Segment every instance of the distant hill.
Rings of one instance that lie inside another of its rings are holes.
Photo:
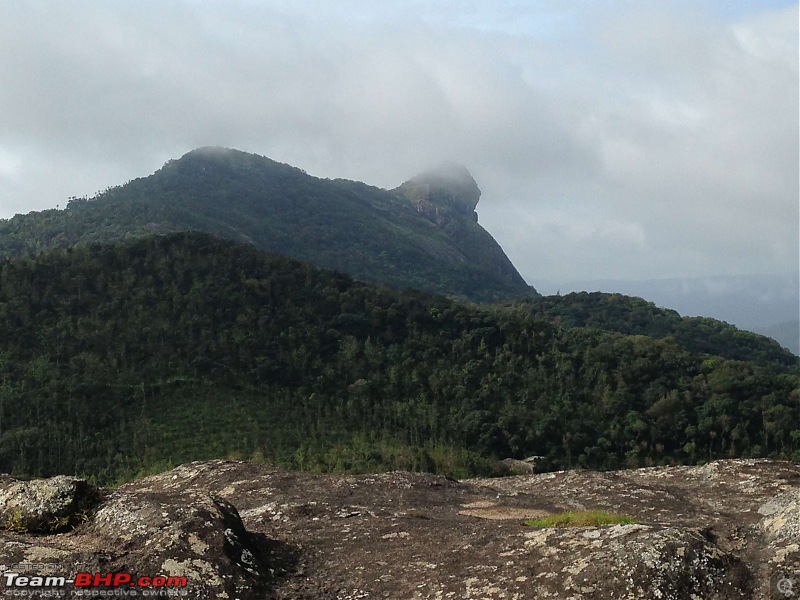
[[[200,148],[166,164],[154,174],[105,191],[90,199],[71,198],[66,211],[50,210],[21,215],[0,222],[0,256],[18,256],[81,243],[117,241],[150,234],[192,230],[203,231],[347,273],[359,279],[412,288],[475,301],[495,301],[536,295],[536,291],[526,284],[494,239],[478,223],[474,209],[481,192],[466,168],[449,166],[420,175],[392,192],[352,181],[318,179],[299,169],[252,154],[224,148]]]
[[[754,327],[753,330],[760,334],[774,339],[786,348],[790,350],[796,355],[800,355],[800,320],[793,320],[769,326],[759,327]]]
[[[681,317],[677,311],[661,308],[640,298],[616,294],[579,292],[562,295],[541,297],[527,301],[536,314],[554,320],[566,327],[585,327],[632,335],[645,335],[656,339],[675,338],[685,347],[693,351],[720,356],[731,359],[795,366],[800,365],[800,358],[769,337],[742,330],[718,320],[704,317]]]
[[[497,458],[540,455],[551,468],[599,468],[693,462],[733,456],[800,457],[800,372],[767,344],[702,320],[683,322],[632,299],[593,297],[479,307],[424,293],[356,282],[351,277],[195,231],[157,236],[111,245],[84,245],[0,262],[0,471],[29,476],[81,472],[102,481],[115,481],[190,460],[234,456],[268,460],[297,468],[333,471],[424,470],[460,475],[498,472]],[[696,349],[706,331],[713,333],[705,351]],[[632,335],[603,330],[603,326],[636,332]]]
[[[745,275],[643,280],[610,280],[576,281],[561,283],[537,281],[537,289],[546,295],[581,291],[619,293],[643,298],[660,306],[669,307],[682,315],[710,317],[735,325],[739,328],[770,336],[797,355],[800,354],[800,334],[798,330],[800,315],[800,276],[796,273]]]

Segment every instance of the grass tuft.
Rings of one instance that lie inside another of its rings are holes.
[[[635,524],[640,522],[636,519],[628,515],[614,513],[602,510],[591,510],[587,511],[573,511],[550,515],[541,518],[528,520],[523,523],[528,526],[544,528],[563,527],[584,527],[603,526],[621,524]]]
[[[2,529],[14,533],[19,534],[27,532],[28,528],[28,523],[21,508],[14,508],[5,515],[2,525]]]

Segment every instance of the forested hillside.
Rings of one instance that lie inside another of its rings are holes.
[[[352,181],[318,179],[299,169],[260,156],[223,148],[200,148],[166,164],[154,174],[102,192],[92,199],[71,198],[66,209],[35,212],[0,221],[0,258],[32,254],[53,248],[93,242],[112,242],[161,233],[193,230],[206,232],[350,274],[360,280],[386,283],[399,288],[409,287],[476,301],[497,301],[537,295],[535,290],[527,285],[492,236],[479,225],[473,209],[481,192],[466,170],[459,174],[471,182],[470,210],[453,210],[461,201],[463,182],[446,177],[424,177],[415,184],[411,198],[404,187],[392,192]]]
[[[118,480],[187,460],[226,456],[266,459],[297,468],[335,470],[419,469],[462,475],[494,472],[497,458],[543,455],[552,467],[609,467],[700,461],[729,456],[782,456],[800,459],[800,374],[775,360],[739,361],[690,349],[675,336],[660,339],[559,325],[524,303],[478,310],[441,297],[359,283],[349,277],[198,233],[152,237],[120,245],[90,245],[5,261],[0,269],[0,472],[35,476],[63,472],[88,474],[102,481]]]
[[[743,331],[717,320],[703,317],[682,317],[675,311],[659,307],[642,299],[618,294],[577,292],[565,295],[548,296],[529,300],[529,304],[537,314],[555,320],[566,327],[586,327],[636,335],[646,335],[657,339],[676,337],[686,349],[738,360],[775,363],[787,366],[796,366],[800,364],[800,359],[773,339],[747,331]]]

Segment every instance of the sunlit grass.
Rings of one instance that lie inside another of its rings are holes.
[[[601,526],[621,524],[635,524],[640,521],[628,515],[614,513],[602,510],[590,510],[588,511],[573,511],[550,515],[541,518],[528,520],[523,523],[528,526],[544,528],[563,527],[584,527]]]

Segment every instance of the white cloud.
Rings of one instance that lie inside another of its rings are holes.
[[[2,146],[0,144],[0,178],[11,178],[18,176],[22,162],[20,158]]]
[[[32,2],[0,4],[0,217],[65,203],[67,196],[87,194],[147,173],[196,146],[221,144],[263,154],[325,177],[347,177],[390,188],[433,164],[455,159],[470,168],[482,189],[479,217],[528,279],[626,278],[793,270],[798,261],[798,7],[771,9],[773,3],[614,1],[602,5],[584,0],[490,4],[469,0],[435,3],[418,1],[276,2]]]

